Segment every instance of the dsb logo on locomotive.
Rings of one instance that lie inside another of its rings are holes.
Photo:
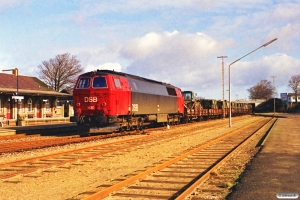
[[[84,102],[97,102],[97,97],[84,97]]]

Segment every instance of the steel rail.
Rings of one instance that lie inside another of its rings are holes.
[[[187,157],[200,151],[212,145],[229,137],[234,135],[240,131],[246,129],[250,126],[253,126],[253,123],[242,127],[234,130],[217,138],[213,139],[194,149],[174,158],[156,166],[140,173],[129,178],[123,181],[119,182],[112,186],[106,188],[83,199],[85,200],[102,199],[108,196],[112,193],[117,191],[124,187],[134,183],[135,182],[144,178],[154,172],[160,171],[161,170],[169,166],[182,160]],[[258,123],[261,121],[257,120],[259,121],[254,122],[254,123]]]
[[[240,144],[233,149],[223,158],[217,163],[213,166],[200,178],[187,188],[179,195],[174,199],[179,200],[184,200],[188,196],[204,181],[209,177],[211,173],[217,170],[223,163],[224,162],[229,159],[232,155],[233,154],[240,150],[246,143],[254,138],[257,131],[261,129],[262,127],[258,129],[252,134],[248,137],[243,140]],[[270,119],[264,126],[268,126],[271,122],[272,126],[276,123],[277,119],[275,121],[271,121],[274,119]]]
[[[7,167],[21,165],[25,168],[27,167],[23,165],[27,164],[25,163],[31,164],[38,161],[42,160],[46,161],[48,158],[51,161],[50,159],[64,159],[63,157],[72,156],[72,154],[76,154],[73,159],[67,158],[59,162],[54,162],[50,164],[48,162],[47,166],[35,166],[37,167],[28,166],[29,169],[8,170],[4,175],[0,175],[0,179],[8,179],[16,176],[20,174],[24,175],[25,174],[29,174],[36,171],[41,168],[44,170],[49,169],[55,167],[61,166],[68,163],[73,163],[90,159],[96,158],[103,155],[116,152],[127,149],[134,148],[153,142],[152,138],[160,141],[164,139],[164,137],[168,137],[169,140],[168,134],[172,137],[178,137],[178,135],[182,135],[182,132],[175,135],[171,132],[166,132],[163,134],[144,135],[142,138],[137,138],[108,143],[99,145],[72,150],[66,152],[62,152],[54,154],[32,158],[20,160],[12,162],[0,164],[0,171],[5,171]],[[87,152],[95,149],[99,149],[104,147],[107,148],[118,145],[122,145],[123,144],[127,144],[126,146],[120,147],[110,150],[103,152],[95,153],[91,153],[91,155],[86,155],[80,156],[81,153]],[[192,135],[193,133],[185,134],[185,136]],[[12,173],[8,173],[8,171],[13,171]],[[219,126],[223,126],[223,122],[222,124]],[[137,143],[134,145],[131,143]],[[215,126],[210,129],[217,127]]]
[[[132,132],[122,132],[120,133],[114,133],[103,135],[93,136],[82,138],[76,137],[76,135],[70,136],[59,137],[58,139],[52,138],[45,138],[47,139],[40,138],[36,140],[26,141],[21,141],[23,142],[18,141],[14,142],[0,143],[0,154],[5,153],[23,151],[36,149],[45,148],[53,146],[60,146],[75,143],[86,142],[96,140],[122,136],[139,134],[140,133]],[[15,139],[20,138],[38,136],[40,136],[40,134],[31,135],[17,134],[19,135],[7,136],[0,136],[0,140],[7,140],[13,138]],[[147,132],[153,130],[158,130],[162,128],[156,128],[154,129],[147,129]],[[183,125],[178,125],[175,127],[186,126],[186,124],[185,124],[181,124]],[[210,123],[209,124],[213,123],[213,124],[218,122],[214,121]],[[206,124],[202,124],[204,127],[208,125],[207,124],[205,123]]]

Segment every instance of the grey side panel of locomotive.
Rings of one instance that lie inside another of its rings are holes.
[[[133,114],[158,114],[158,118],[160,117],[165,118],[167,113],[178,113],[177,102],[177,97],[175,93],[175,88],[173,93],[170,94],[170,92],[164,84],[160,84],[158,83],[139,80],[129,78],[129,83],[131,87],[132,93],[132,98]]]

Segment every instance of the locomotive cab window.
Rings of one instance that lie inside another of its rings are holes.
[[[192,100],[192,93],[184,93],[184,100]]]
[[[90,85],[90,78],[81,78],[78,83],[77,88],[88,88]]]
[[[118,78],[114,78],[114,83],[116,88],[121,88],[121,84],[119,79]]]
[[[104,77],[95,77],[93,80],[93,88],[106,88],[107,86],[106,82],[106,78]]]

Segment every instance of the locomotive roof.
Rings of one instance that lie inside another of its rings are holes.
[[[172,85],[171,84],[158,81],[134,75],[125,73],[123,72],[119,72],[111,70],[101,70],[97,69],[97,71],[93,71],[82,74],[83,75],[91,76],[91,75],[95,73],[96,74],[108,74],[121,76],[126,77],[133,79],[144,81],[151,82],[164,85],[170,87],[176,87]]]

